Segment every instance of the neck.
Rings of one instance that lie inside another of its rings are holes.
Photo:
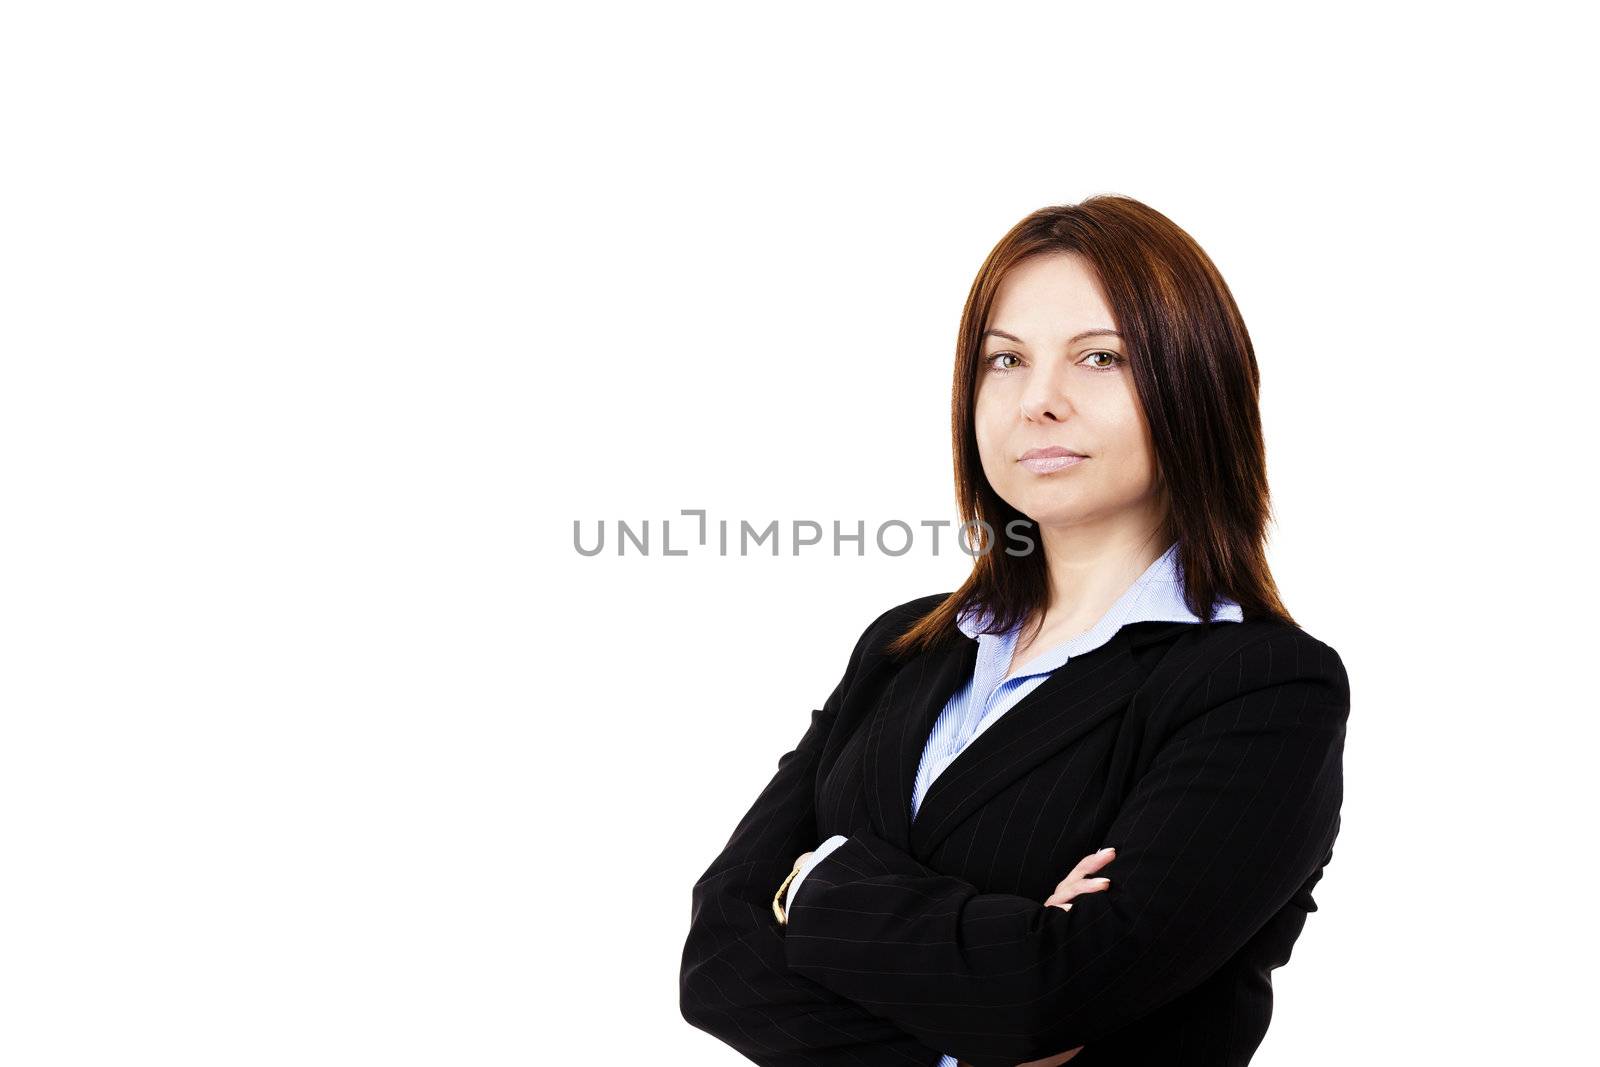
[[[1105,612],[1172,543],[1165,523],[1141,515],[1137,520],[1108,523],[1089,523],[1041,527],[1039,533],[1046,556],[1050,587],[1049,605],[1039,627],[1075,633],[1093,626]]]

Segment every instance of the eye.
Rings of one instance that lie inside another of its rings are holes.
[[[1092,364],[1094,369],[1105,370],[1111,370],[1122,364],[1127,362],[1126,358],[1115,353],[1103,350],[1098,350],[1088,354],[1084,360],[1092,359],[1097,356],[1109,357],[1110,362]]]
[[[1007,351],[997,352],[983,358],[982,363],[991,370],[998,373],[1002,373],[1015,368],[1011,366],[997,366],[997,361],[1005,357],[1011,357],[1020,360],[1020,357],[1014,353]]]

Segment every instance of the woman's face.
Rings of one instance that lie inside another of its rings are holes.
[[[1059,252],[1032,256],[1012,268],[999,288],[981,344],[975,400],[975,430],[983,471],[999,497],[1041,526],[1116,527],[1145,525],[1157,515],[1154,448],[1128,363],[1128,351],[1115,331],[1115,321],[1091,266],[1080,254]],[[1024,460],[1025,453],[1055,446],[1083,455],[1076,460]]]

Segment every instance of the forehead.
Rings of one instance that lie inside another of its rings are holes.
[[[1030,257],[1012,267],[1001,281],[984,328],[1002,330],[1021,338],[1024,343],[1044,344],[1063,343],[1075,334],[1092,329],[1115,329],[1116,324],[1096,273],[1087,258],[1075,253],[1048,253]]]

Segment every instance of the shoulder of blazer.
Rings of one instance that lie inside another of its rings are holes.
[[[950,592],[924,595],[892,607],[879,616],[873,625],[879,636],[878,648],[908,630],[923,616],[937,607],[955,592]]]
[[[892,673],[898,662],[886,654],[887,645],[909,629],[919,619],[952,594],[944,593],[922,596],[893,606],[882,612],[866,626],[857,639],[841,683],[840,693],[848,698],[861,692],[869,681],[878,680]]]
[[[862,657],[881,656],[889,643],[911,628],[917,620],[948,598],[953,593],[942,593],[922,596],[893,606],[879,614],[864,630],[859,636],[852,659],[852,665]]]
[[[1258,690],[1287,685],[1302,687],[1333,714],[1347,716],[1350,700],[1348,674],[1336,649],[1297,626],[1275,619],[1256,619],[1239,622],[1184,626],[1171,648],[1146,681],[1147,697],[1180,721]]]
[[[890,643],[913,627],[922,617],[936,608],[955,592],[950,592],[924,595],[891,607],[877,617],[862,636],[862,646],[859,650],[876,665],[897,666],[899,661],[887,658],[886,649]],[[950,640],[967,640],[963,634]]]

